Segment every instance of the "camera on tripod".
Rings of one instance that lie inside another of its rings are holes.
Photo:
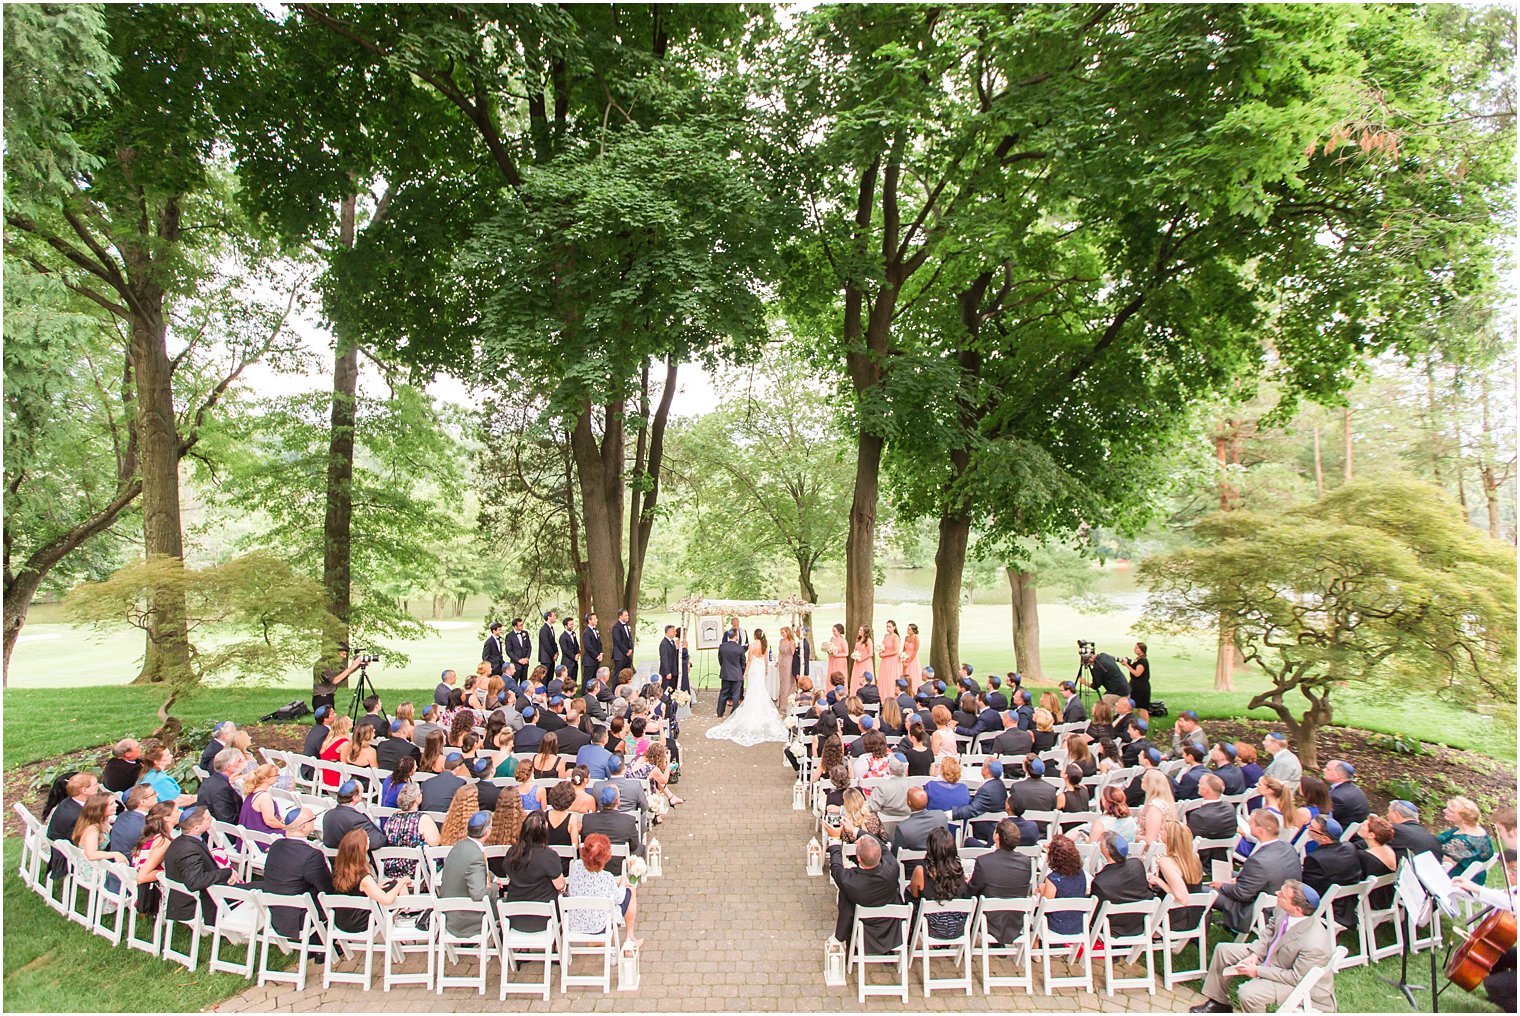
[[[372,663],[376,663],[380,661],[380,656],[376,653],[372,651],[357,653],[352,659],[352,662],[357,664],[361,667],[365,667]]]
[[[1096,646],[1094,641],[1079,639],[1077,641],[1078,653],[1079,657],[1084,657],[1096,655]]]

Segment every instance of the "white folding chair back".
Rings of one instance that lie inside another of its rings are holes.
[[[621,912],[618,902],[602,897],[582,897],[566,896],[560,898],[560,960],[561,970],[560,989],[563,994],[570,985],[585,986],[601,986],[604,994],[610,992],[617,959],[621,947],[619,924]],[[603,912],[606,922],[604,930],[598,933],[579,931],[572,929],[573,914],[579,912]],[[602,973],[598,975],[571,975],[573,959],[577,956],[602,956]]]
[[[379,908],[384,958],[382,977],[382,990],[388,992],[392,986],[420,985],[425,989],[432,988],[435,974],[434,963],[433,936],[431,926],[424,928],[417,926],[417,915],[432,912],[434,897],[427,895],[401,895],[388,907]],[[396,969],[397,965],[404,964],[408,954],[424,958],[423,972],[403,972]]]
[[[1154,899],[1118,904],[1106,900],[1096,914],[1095,921],[1098,934],[1104,944],[1103,953],[1106,995],[1112,996],[1117,989],[1142,988],[1155,995],[1154,942],[1157,915],[1165,901]],[[1143,956],[1144,976],[1116,977],[1115,970],[1116,956],[1121,962],[1132,963]],[[1114,917],[1140,917],[1143,922],[1139,931],[1122,935],[1115,931],[1113,925]]]
[[[158,916],[159,929],[157,935],[161,943],[161,954],[164,959],[180,963],[193,972],[198,964],[199,946],[204,927],[201,897],[182,884],[171,879],[164,873],[160,873],[162,895]],[[191,918],[185,921],[177,921],[167,918],[171,900],[178,896],[188,897],[192,901],[193,911]],[[188,951],[182,952],[174,948],[173,937],[176,925],[182,925],[188,930],[190,942]]]
[[[1311,1006],[1311,994],[1321,979],[1330,974],[1345,960],[1347,949],[1338,945],[1329,964],[1311,968],[1293,989],[1287,998],[1275,1009],[1279,1013],[1301,1013],[1318,1012]]]
[[[65,883],[64,914],[69,920],[86,928],[93,928],[100,892],[105,884],[105,874],[98,864],[87,859],[81,849],[67,840],[57,840],[52,844],[65,855],[70,874]]]
[[[1188,894],[1181,905],[1168,898],[1159,918],[1158,926],[1163,963],[1163,986],[1169,991],[1176,983],[1206,977],[1209,958],[1207,940],[1209,919],[1218,894],[1212,890],[1207,889]],[[1197,942],[1196,966],[1180,969],[1176,964],[1177,957],[1188,942]],[[1186,928],[1176,927],[1183,912],[1194,907],[1203,908],[1196,924]]]
[[[926,898],[921,900],[917,919],[914,923],[909,949],[910,959],[922,958],[922,985],[925,997],[931,995],[934,989],[963,989],[965,994],[970,995],[972,991],[972,967],[971,958],[976,900],[971,898],[950,900],[941,902]],[[964,914],[961,933],[953,938],[935,938],[930,934],[929,917],[936,914]],[[932,961],[937,958],[949,958],[960,971],[956,976],[936,978],[932,977]]]
[[[983,994],[990,994],[993,987],[1023,987],[1028,995],[1033,993],[1033,969],[1029,952],[1030,932],[1040,898],[1031,896],[1019,898],[981,898],[976,914],[975,943],[981,958],[981,978]],[[991,916],[1006,914],[1022,914],[1019,935],[1012,941],[999,943],[994,940],[990,928]],[[991,972],[993,959],[1005,959],[1022,968],[1022,975],[995,975]]]
[[[1396,898],[1391,899],[1387,907],[1378,908],[1373,905],[1373,894],[1384,888],[1391,890],[1396,881],[1396,873],[1370,878],[1367,893],[1360,901],[1361,909],[1359,927],[1363,940],[1363,949],[1370,963],[1375,963],[1392,956],[1400,955],[1403,951],[1404,933],[1402,913]],[[1393,941],[1386,945],[1379,945],[1377,941],[1377,930],[1385,926],[1392,927]]]
[[[452,847],[443,845],[433,846],[423,845],[421,849],[423,861],[418,867],[416,882],[419,892],[436,893],[440,884],[442,868]]]
[[[473,987],[484,995],[490,958],[501,950],[495,912],[490,899],[474,900],[463,897],[439,897],[434,900],[432,917],[436,970],[435,991],[441,995],[446,987]],[[451,964],[464,963],[473,958],[478,962],[475,974],[452,975],[448,973]],[[464,915],[471,930],[456,932],[450,929],[448,915]]]
[[[213,885],[207,891],[216,905],[216,911],[211,926],[211,946],[208,964],[208,971],[230,973],[249,978],[253,977],[259,931],[267,918],[264,914],[259,891],[226,885]],[[224,943],[245,946],[245,956],[243,962],[234,962],[222,959],[221,950]]]
[[[1093,990],[1093,984],[1090,943],[1093,917],[1098,901],[1092,897],[1079,897],[1048,899],[1042,897],[1036,915],[1036,940],[1031,952],[1041,960],[1044,987],[1048,990],[1054,987],[1081,987],[1090,994]],[[1054,930],[1049,923],[1051,917],[1060,914],[1075,914],[1079,920],[1079,930],[1073,933],[1065,933]],[[1062,958],[1078,968],[1079,973],[1057,976],[1052,973],[1051,962],[1055,958]]]
[[[116,861],[100,861],[97,865],[103,877],[101,885],[97,893],[91,930],[105,938],[114,946],[120,944],[124,930],[129,931],[132,920],[135,916],[136,890],[136,871],[129,865]]]
[[[863,1003],[867,995],[895,995],[908,1002],[909,922],[912,917],[912,906],[905,904],[893,904],[878,907],[856,908],[848,956],[856,969],[859,1001]],[[899,926],[900,944],[887,954],[871,954],[866,951],[865,921],[895,921]],[[896,968],[897,982],[890,984],[868,984],[868,968],[871,964]]]
[[[319,913],[314,899],[308,894],[289,895],[261,892],[258,896],[266,916],[261,929],[257,981],[260,987],[271,981],[293,983],[304,992],[308,974],[307,965],[308,957],[326,958],[332,950],[327,942],[325,921]],[[300,916],[301,924],[297,937],[289,938],[275,929],[274,914],[283,911],[295,910]],[[294,971],[280,970],[270,965],[270,946],[276,946],[286,953],[297,953],[297,963]]]
[[[549,1000],[552,988],[552,964],[559,938],[558,911],[553,902],[501,902],[497,907],[503,955],[501,970],[500,1000],[504,1001],[508,994],[539,994],[545,1002]],[[541,963],[541,980],[514,982],[509,978],[524,961]],[[542,918],[546,923],[541,931],[525,931],[513,926],[514,919],[521,923],[522,918]]]
[[[324,989],[335,983],[359,983],[367,992],[372,985],[375,953],[383,948],[382,920],[378,905],[367,896],[330,893],[318,893],[317,901],[325,916],[327,938],[333,953],[324,965],[323,976]],[[349,956],[360,953],[363,965],[356,971],[336,971],[339,949]],[[354,924],[352,914],[364,914],[361,931],[348,931],[339,926],[338,919],[339,914],[349,915],[345,920]]]
[[[21,802],[15,802],[12,807],[24,825],[19,873],[24,884],[31,888],[37,888],[43,879],[41,873],[47,862],[45,827]]]

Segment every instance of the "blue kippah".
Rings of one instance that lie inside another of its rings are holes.
[[[912,712],[907,715],[905,722],[909,724],[916,722],[921,722],[921,718],[918,713]]]
[[[907,756],[900,752],[895,752],[892,757],[896,760],[905,763],[909,761]]]
[[[968,677],[974,672],[973,666],[969,664],[963,664],[966,669]]]
[[[935,684],[936,690],[942,693],[945,691],[946,687],[945,683],[942,681],[936,681]]]
[[[326,717],[331,711],[330,707],[323,705],[315,709],[314,718],[320,720]]]
[[[446,668],[440,672],[440,680],[447,676],[451,668]]]
[[[360,789],[357,781],[353,779],[349,779],[342,784],[338,789],[339,796],[346,796],[355,793]]]
[[[300,805],[289,810],[283,818],[283,822],[287,827],[295,823],[300,816],[303,809]]]
[[[525,720],[530,719],[535,715],[535,708],[531,705],[525,705],[521,711],[521,714]]]
[[[1013,675],[1013,679],[1015,683],[1021,683],[1022,679],[1022,674],[1016,671]]]
[[[473,814],[468,821],[468,828],[472,833],[477,832],[483,828],[492,819],[492,813],[487,811],[482,810]]]
[[[1153,747],[1146,750],[1146,757],[1155,765],[1159,765],[1162,759],[1160,751]]]
[[[549,705],[555,705],[562,704],[564,700],[563,696],[559,695],[554,695],[549,700]]]
[[[994,674],[989,679],[989,684],[993,687],[1001,687],[1002,679],[998,676]]]
[[[1148,730],[1148,722],[1143,717],[1134,721],[1134,724],[1137,729],[1143,732]]]
[[[219,735],[230,722],[231,721],[218,721],[213,728],[213,733]]]
[[[616,787],[606,786],[601,789],[598,796],[599,803],[603,806],[611,806],[617,799],[618,793]]]
[[[908,680],[905,678],[899,678],[896,682],[897,687],[903,689],[908,688],[909,684]]]
[[[1311,910],[1317,909],[1321,901],[1321,897],[1318,891],[1304,883],[1300,883],[1305,897],[1309,905]]]
[[[993,760],[988,763],[988,771],[991,776],[995,778],[1000,778],[1003,774],[1003,767],[1001,762],[997,760]]]
[[[607,769],[609,773],[621,772],[624,768],[624,759],[619,755],[614,755],[607,761]]]
[[[446,755],[445,764],[450,768],[454,768],[463,761],[463,756],[458,752],[451,752]]]
[[[1344,828],[1337,820],[1332,817],[1326,816],[1319,816],[1324,824],[1326,833],[1336,840],[1340,839],[1344,832]]]
[[[1273,731],[1266,734],[1266,738],[1272,740],[1280,742],[1286,742],[1287,739],[1285,735],[1277,731]]]
[[[1181,717],[1196,721],[1199,718],[1194,710],[1188,709],[1190,710],[1184,710],[1180,715]],[[1270,734],[1267,736],[1274,736]]]
[[[483,757],[478,757],[469,765],[472,771],[476,776],[481,776],[491,769],[491,759]]]
[[[1123,836],[1117,836],[1113,844],[1113,851],[1119,858],[1128,857],[1130,848],[1129,842]]]
[[[1220,742],[1219,746],[1224,754],[1226,754],[1228,758],[1233,759],[1237,757],[1237,751],[1232,744],[1225,742]]]
[[[392,734],[399,733],[403,726],[403,721],[399,718],[392,721],[389,728]]]
[[[873,728],[875,721],[871,716],[866,715],[861,717],[860,726],[863,730],[869,730]]]
[[[1042,760],[1036,759],[1028,763],[1028,768],[1031,775],[1038,776],[1043,776],[1046,770],[1045,764]]]

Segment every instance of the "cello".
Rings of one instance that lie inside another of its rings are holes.
[[[1467,935],[1464,941],[1454,949],[1446,964],[1445,973],[1448,980],[1469,992],[1475,992],[1492,971],[1495,965],[1516,943],[1516,916],[1513,911],[1495,907],[1491,909]],[[1507,892],[1513,893],[1507,862],[1501,859],[1500,867],[1504,874]]]

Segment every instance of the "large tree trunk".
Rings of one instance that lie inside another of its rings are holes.
[[[1343,410],[1344,454],[1344,479],[1348,483],[1353,481],[1353,432],[1351,408],[1348,404]]]
[[[136,385],[141,468],[145,552],[150,559],[165,556],[183,560],[178,468],[179,446],[171,381],[172,370],[166,347],[166,329],[162,292],[146,286],[141,288],[131,324],[130,341]],[[190,680],[191,669],[183,593],[165,592],[154,598],[148,629],[144,665],[134,684],[174,683]]]
[[[1046,681],[1040,659],[1040,637],[1036,575],[1010,566],[1006,570],[1011,592],[1012,639],[1015,656],[1015,668],[1027,686]]]
[[[659,478],[663,463],[664,437],[675,390],[679,364],[673,357],[667,360],[664,389],[650,425],[647,463],[643,463],[632,498],[629,523],[628,567],[623,602],[636,612],[639,597],[642,573],[659,497]],[[642,410],[647,419],[648,393],[648,372],[646,367],[644,378],[644,401]],[[641,429],[639,459],[643,460],[643,433]]]
[[[847,639],[852,645],[859,626],[871,624],[874,613],[874,537],[879,494],[879,480],[883,441],[879,436],[862,432],[858,437],[857,468],[846,548],[846,586],[845,591]]]
[[[599,443],[592,427],[592,409],[589,404],[584,407],[571,434],[571,443],[581,495],[587,565],[586,574],[593,607],[597,611],[601,634],[610,658],[612,629],[619,609],[625,607],[630,611],[630,622],[636,622],[637,604],[619,602],[626,588],[622,551],[623,452],[624,448],[623,422],[620,404],[610,403],[604,407],[604,433]]]
[[[1228,421],[1228,432],[1216,436],[1216,454],[1220,468],[1219,490],[1221,511],[1231,511],[1238,505],[1239,493],[1232,481],[1229,467],[1238,459],[1239,428],[1236,421]],[[1219,619],[1214,686],[1215,691],[1233,691],[1233,675],[1238,651],[1233,643],[1231,619],[1227,614],[1221,614]]]
[[[946,675],[947,682],[957,673],[960,661],[959,644],[960,596],[971,524],[969,516],[962,514],[946,514],[941,517],[939,524],[939,537],[935,560],[935,576],[931,609],[931,636],[930,661],[937,674]]]
[[[352,575],[351,570],[352,487],[356,426],[356,402],[358,375],[358,345],[340,328],[335,343],[333,384],[325,497],[323,583],[330,610],[342,624],[344,641],[348,639],[351,604]],[[343,201],[340,214],[340,244],[350,249],[354,246],[357,196],[351,195]]]
[[[1320,424],[1316,421],[1313,428],[1314,468],[1316,489],[1316,497],[1323,497],[1324,491],[1324,479],[1321,448]]]

